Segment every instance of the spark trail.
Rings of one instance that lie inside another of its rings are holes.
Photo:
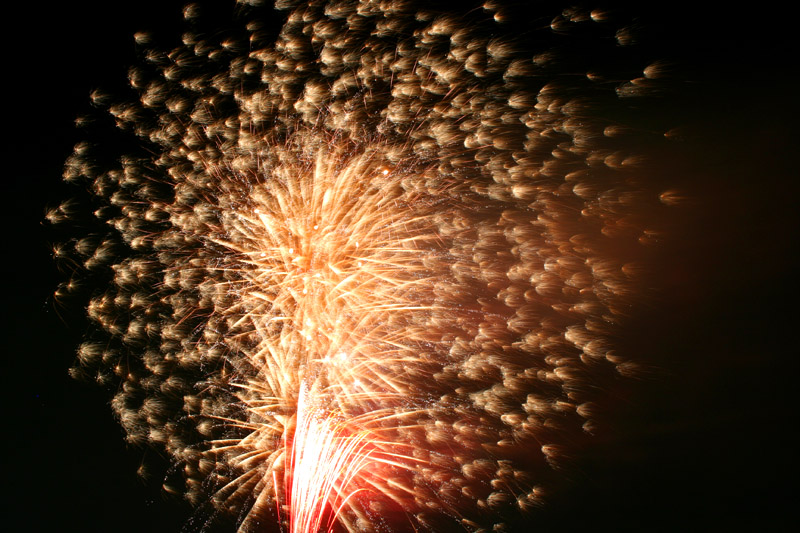
[[[144,62],[130,70],[130,99],[93,95],[134,147],[115,164],[103,165],[97,146],[82,142],[66,163],[65,178],[87,188],[95,228],[58,249],[68,264],[82,264],[56,295],[105,282],[104,293],[89,298],[88,314],[102,330],[82,344],[74,374],[120,385],[112,404],[132,443],[164,449],[186,475],[168,485],[208,512],[207,528],[218,514],[233,516],[239,531],[345,529],[349,531],[447,530],[456,524],[471,529],[512,522],[542,503],[549,485],[559,483],[558,467],[596,431],[598,392],[614,376],[636,373],[636,366],[613,342],[640,299],[651,246],[661,238],[665,207],[680,195],[659,187],[662,179],[649,161],[664,141],[664,131],[631,119],[660,84],[660,64],[602,68],[598,58],[624,56],[633,34],[600,10],[563,9],[541,14],[550,22],[519,32],[513,10],[488,1],[480,10],[451,13],[406,1],[278,2],[287,19],[276,41],[261,24],[271,12],[243,1],[229,29],[203,33],[197,5],[184,9],[190,26],[178,48],[163,50],[139,33]],[[47,215],[55,223],[81,221],[81,212],[71,200]]]

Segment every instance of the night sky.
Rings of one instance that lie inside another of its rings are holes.
[[[682,239],[664,245],[662,292],[651,308],[642,310],[624,343],[629,350],[648,346],[647,360],[662,369],[635,382],[621,384],[607,422],[616,429],[578,459],[573,484],[519,531],[568,531],[590,529],[625,531],[784,531],[796,520],[790,511],[796,506],[797,397],[800,294],[797,289],[798,173],[796,168],[798,71],[789,15],[754,6],[754,11],[694,11],[691,4],[650,7],[641,20],[651,28],[650,55],[670,54],[695,78],[671,104],[681,103],[696,173],[675,177],[679,184],[690,178],[697,197],[678,227]],[[129,448],[108,404],[113,391],[71,379],[67,373],[87,325],[81,301],[61,308],[50,297],[62,278],[51,259],[51,245],[63,236],[44,223],[44,211],[72,194],[60,180],[62,163],[82,134],[73,127],[74,117],[90,109],[88,94],[97,87],[115,88],[125,83],[127,67],[136,61],[132,33],[147,28],[177,40],[181,31],[181,2],[148,0],[111,3],[91,0],[51,7],[33,3],[5,8],[3,98],[6,116],[3,149],[4,287],[2,314],[4,369],[4,531],[161,532],[193,531],[190,508],[178,498],[164,495],[160,488],[167,462],[150,451]],[[154,465],[152,478],[142,481],[136,473],[143,458]]]

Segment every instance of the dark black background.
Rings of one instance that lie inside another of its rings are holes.
[[[655,352],[648,355],[668,368],[664,375],[632,385],[631,401],[611,418],[618,430],[615,438],[602,438],[581,462],[574,487],[541,512],[529,530],[689,531],[693,530],[788,531],[798,491],[796,470],[799,337],[797,275],[798,224],[797,112],[798,67],[791,15],[766,5],[723,9],[677,3],[655,3],[642,14],[661,47],[687,62],[704,82],[688,105],[693,110],[697,161],[709,170],[697,188],[700,205],[688,220],[685,239],[668,245],[663,267],[668,298],[641,316],[637,342]],[[84,328],[80,306],[64,311],[53,305],[51,294],[62,277],[51,260],[50,244],[59,238],[42,222],[45,209],[71,194],[60,181],[62,163],[79,137],[73,118],[89,109],[89,91],[124,83],[128,66],[136,61],[132,33],[145,28],[180,36],[182,2],[158,0],[111,2],[93,0],[49,6],[32,3],[4,7],[3,57],[2,226],[2,392],[4,485],[2,527],[8,531],[54,531],[177,532],[187,523],[192,511],[177,498],[164,499],[158,478],[142,481],[135,475],[144,451],[126,449],[123,432],[112,416],[106,390],[70,379],[67,373]]]

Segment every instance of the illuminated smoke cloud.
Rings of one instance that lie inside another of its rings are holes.
[[[311,530],[304,520],[337,521],[351,531],[450,530],[454,525],[501,530],[543,503],[572,454],[591,440],[604,387],[638,372],[637,361],[621,357],[614,343],[641,302],[651,248],[661,239],[664,212],[684,199],[678,192],[660,189],[654,159],[668,141],[667,131],[646,124],[641,111],[659,94],[663,65],[636,62],[634,32],[604,11],[558,8],[532,21],[490,0],[475,10],[443,11],[426,2],[400,1],[276,2],[286,21],[276,39],[264,21],[275,20],[272,8],[241,1],[233,26],[222,32],[187,31],[175,49],[161,50],[144,34],[136,35],[144,61],[130,70],[131,99],[94,93],[94,102],[112,116],[132,147],[109,165],[103,144],[80,143],[66,164],[65,179],[91,191],[90,208],[70,200],[47,215],[55,223],[73,224],[93,210],[96,228],[57,249],[67,264],[80,264],[58,295],[86,285],[103,288],[88,302],[88,314],[99,328],[79,349],[74,375],[118,385],[112,404],[130,442],[165,450],[183,474],[169,485],[204,510],[208,527],[227,514],[240,530]],[[316,517],[289,518],[302,499],[286,490],[320,474],[299,472],[313,439],[332,447],[314,452],[322,463],[349,445],[350,461],[363,461],[346,483],[336,471]],[[191,5],[183,11],[190,27],[201,24],[202,10]]]

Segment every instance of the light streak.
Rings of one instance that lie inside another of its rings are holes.
[[[290,512],[289,531],[294,532],[332,530],[332,525],[342,510],[357,493],[369,489],[353,487],[355,481],[364,469],[379,460],[371,438],[366,431],[350,434],[346,422],[315,406],[315,398],[309,398],[308,388],[302,387],[298,398],[297,413],[297,426],[294,431],[289,454],[291,458],[284,485],[290,493],[288,505]]]
[[[610,25],[606,13],[568,9],[554,13],[551,25],[534,29],[537,38],[523,42],[509,24],[511,10],[487,1],[483,10],[451,15],[400,1],[365,1],[279,3],[290,12],[276,43],[258,25],[272,12],[241,7],[245,23],[229,37],[186,31],[181,45],[167,52],[147,44],[144,64],[130,70],[135,101],[115,102],[97,92],[94,99],[143,147],[106,168],[89,143],[79,144],[66,164],[65,179],[85,184],[98,228],[56,250],[63,261],[82,265],[57,295],[104,283],[105,292],[89,296],[88,313],[102,331],[81,346],[75,373],[119,386],[112,404],[131,442],[164,450],[185,475],[176,489],[196,504],[235,517],[239,531],[259,531],[269,522],[299,533],[342,527],[347,530],[443,530],[499,525],[542,504],[547,485],[560,479],[557,469],[596,429],[598,391],[614,376],[635,374],[637,366],[613,341],[639,300],[648,247],[663,234],[654,213],[680,198],[640,179],[649,154],[643,147],[665,142],[663,135],[625,124],[624,117],[643,113],[637,99],[658,85],[659,65],[639,65],[645,76],[626,81],[598,70],[593,57],[619,54],[631,35]],[[47,214],[53,223],[76,220],[81,203],[71,200]],[[572,31],[588,53],[556,48]],[[582,40],[597,31],[606,37]],[[562,68],[557,56],[570,53]]]

